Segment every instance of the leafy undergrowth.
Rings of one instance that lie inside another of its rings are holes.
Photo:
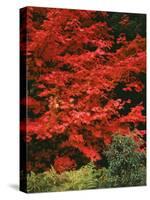
[[[106,151],[103,152],[106,157],[108,164],[108,168],[104,167],[99,169],[95,166],[95,164],[91,162],[77,170],[66,171],[62,173],[57,173],[52,166],[48,171],[41,173],[35,174],[37,173],[31,172],[27,177],[27,192],[46,192],[50,191],[54,192],[56,191],[79,190],[88,189],[105,188],[114,187],[137,186],[146,185],[146,157],[144,152],[138,151],[138,147],[134,141],[131,137],[119,136],[115,136],[113,139],[112,144],[109,145]]]

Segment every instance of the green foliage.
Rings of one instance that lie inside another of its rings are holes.
[[[59,174],[52,168],[47,172],[36,174],[32,172],[32,173],[28,175],[27,180],[27,191],[30,192],[37,192],[58,191],[75,190],[90,189],[97,188],[98,184],[97,175],[96,170],[94,164],[90,163],[88,165],[84,166],[78,170],[71,171],[67,171],[63,173]]]
[[[146,157],[145,153],[137,151],[138,146],[137,145],[131,137],[117,136],[115,136],[112,143],[104,153],[109,163],[108,172],[107,176],[111,177],[110,178],[111,187],[133,186],[141,185],[145,185],[146,183],[146,167],[145,169],[146,161]]]
[[[42,173],[34,174],[36,173],[32,172],[27,176],[27,192],[39,192],[56,191],[61,191],[60,185],[61,186],[65,181],[66,183],[66,178],[62,173],[61,175],[57,174],[54,168],[52,167],[49,171]]]
[[[52,166],[49,171],[42,173],[37,174],[33,173],[28,174],[27,179],[27,191],[30,192],[64,191],[71,190],[78,190],[100,188],[116,187],[146,185],[146,171],[145,162],[146,158],[144,153],[137,151],[137,146],[132,138],[128,137],[120,136],[114,136],[112,143],[108,147],[108,148],[104,153],[107,159],[108,163],[108,168],[103,168],[97,169],[93,163],[90,163],[84,166],[77,170],[68,171],[58,174]]]
[[[92,189],[97,187],[98,181],[97,183],[96,171],[95,167],[93,163],[89,163],[88,165],[84,166],[78,170],[68,172],[64,173],[66,175],[68,180],[66,184],[64,184],[65,189],[68,190],[79,190],[88,189]]]

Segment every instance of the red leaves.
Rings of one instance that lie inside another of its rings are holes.
[[[55,125],[51,130],[51,132],[55,132],[59,134],[60,134],[64,132],[66,128],[66,125],[64,124],[62,125]]]
[[[102,159],[100,154],[92,147],[90,147],[82,146],[81,148],[80,146],[80,151],[88,158],[92,161],[95,162],[93,161],[101,160]]]
[[[50,139],[52,136],[49,130],[48,129],[48,128],[44,122],[44,124],[40,122],[40,120],[35,122],[33,121],[31,122],[30,120],[27,124],[27,132],[29,136],[31,136],[36,135],[36,139],[41,140]]]
[[[91,117],[89,112],[79,112],[73,111],[69,114],[72,116],[72,121],[73,123],[78,125],[85,124],[90,124]]]
[[[28,107],[33,108],[40,105],[40,102],[36,101],[33,97],[29,96],[21,100],[21,104]]]
[[[146,135],[146,130],[142,130],[140,131],[139,131],[142,136]]]
[[[142,96],[144,91],[144,82],[146,65],[145,38],[137,34],[134,39],[128,39],[127,34],[118,30],[118,34],[114,36],[115,24],[111,22],[110,14],[105,12],[65,10],[57,9],[35,10],[38,8],[34,8],[29,11],[27,31],[28,35],[27,51],[28,77],[29,84],[28,93],[31,95],[22,101],[23,105],[27,106],[29,112],[29,116],[27,122],[27,128],[22,122],[21,130],[23,133],[27,132],[26,137],[27,142],[32,143],[32,137],[39,141],[51,142],[52,140],[53,145],[49,145],[49,148],[54,145],[57,149],[52,149],[52,161],[54,158],[54,167],[59,173],[76,167],[76,162],[70,158],[76,149],[87,158],[94,162],[103,159],[101,153],[105,147],[111,143],[112,135],[117,134],[127,135],[132,133],[131,129],[138,129],[140,124],[145,125],[145,116],[143,112],[144,100]],[[122,14],[119,19],[118,24],[123,30],[127,28],[130,23],[130,16]],[[136,139],[145,135],[145,131],[141,130],[135,133]],[[33,13],[40,13],[41,19],[33,19]],[[60,151],[65,149],[65,156],[58,156]],[[42,166],[37,164],[37,169]]]
[[[120,117],[120,122],[123,123],[132,122],[136,125],[137,123],[142,122],[144,123],[146,119],[145,116],[142,115],[142,110],[143,112],[144,107],[140,105],[136,105],[138,106],[132,108],[130,113],[128,115],[121,118]]]
[[[21,100],[21,104],[25,106],[29,109],[31,109],[35,114],[39,114],[38,113],[43,111],[44,109],[44,107],[41,102],[37,101],[37,100],[30,96],[29,96],[25,98],[24,98]]]
[[[137,92],[141,92],[143,88],[143,84],[141,82],[135,81],[137,82],[133,82],[125,85],[128,87],[122,89],[125,91],[132,91],[133,89]]]
[[[84,140],[82,135],[78,134],[71,134],[69,138],[69,142],[77,144],[81,144],[84,143]]]
[[[101,138],[102,136],[102,132],[99,130],[94,130],[93,132],[93,136],[97,138]]]
[[[59,173],[61,173],[67,170],[71,170],[75,168],[76,166],[76,164],[74,160],[66,156],[61,156],[63,157],[57,157],[54,162],[54,166],[55,170]]]
[[[40,97],[47,97],[50,93],[51,92],[47,89],[44,90],[44,91],[37,95]]]
[[[112,140],[111,136],[107,135],[104,136],[104,141],[105,145],[109,145],[110,144]]]

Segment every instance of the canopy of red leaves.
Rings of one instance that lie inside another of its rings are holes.
[[[111,143],[111,139],[114,134],[133,135],[137,141],[145,140],[145,84],[146,62],[146,51],[144,26],[145,20],[144,15],[102,12],[77,10],[58,9],[38,8],[30,7],[22,10],[21,17],[21,50],[22,62],[26,63],[25,69],[27,72],[26,76],[27,82],[27,97],[21,100],[21,105],[26,107],[28,114],[26,124],[23,118],[21,122],[22,137],[28,142],[29,150],[29,159],[34,160],[34,155],[42,149],[46,148],[48,155],[45,166],[53,164],[57,171],[60,172],[74,168],[80,163],[81,164],[89,160],[96,162],[102,160],[102,151],[107,145]],[[35,170],[42,168],[34,163],[32,165]],[[40,164],[43,155],[39,154],[37,159]],[[77,160],[79,154],[83,160]],[[30,169],[32,168],[30,162]]]

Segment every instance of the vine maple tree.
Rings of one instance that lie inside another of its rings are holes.
[[[55,169],[60,172],[78,167],[89,161],[102,164],[103,158],[102,151],[111,141],[113,134],[129,135],[133,137],[137,142],[141,143],[141,152],[145,147],[145,84],[146,62],[146,44],[145,33],[141,31],[143,24],[143,15],[79,10],[56,9],[36,8],[31,7],[23,11],[21,31],[21,54],[26,62],[27,96],[21,99],[21,105],[27,107],[28,116],[26,121],[22,118],[21,125],[21,134],[27,143],[29,150],[29,154],[28,171],[46,170],[50,165],[54,165]]]

